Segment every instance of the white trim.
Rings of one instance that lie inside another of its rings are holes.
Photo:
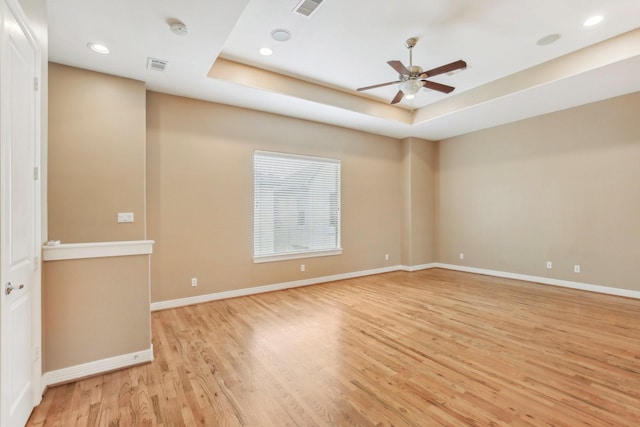
[[[42,382],[45,386],[49,386],[75,380],[82,378],[136,365],[143,363],[154,361],[153,350],[153,344],[149,349],[86,363],[57,370],[48,372],[43,375]]]
[[[432,268],[440,268],[486,275],[498,277],[508,278],[562,287],[582,290],[599,293],[627,297],[636,299],[640,299],[640,291],[626,289],[606,286],[583,283],[536,276],[505,272],[471,267],[439,263],[435,263]]]
[[[337,249],[334,249],[322,251],[305,252],[293,253],[278,255],[271,255],[265,256],[253,257],[253,263],[263,263],[281,261],[286,260],[308,258],[341,255],[343,251],[341,247]]]
[[[408,272],[414,272],[416,271],[428,269],[435,268],[439,265],[435,263],[430,263],[428,264],[424,264],[412,266],[408,266],[402,265],[400,266],[400,270]]]
[[[256,155],[274,158],[280,158],[284,157],[301,160],[308,161],[324,162],[336,164],[341,164],[341,160],[339,159],[328,157],[315,156],[274,151],[259,150],[255,149],[254,152],[254,160]]]
[[[178,299],[156,302],[151,302],[151,311],[155,311],[208,302],[218,300],[281,290],[341,280],[371,275],[384,273],[401,270],[401,266],[386,267],[349,273],[313,278],[281,283],[227,291]]]
[[[50,245],[43,245],[43,261],[49,261],[77,259],[105,257],[140,255],[152,254],[154,240],[140,240],[138,241],[95,242],[89,243],[77,243]]]

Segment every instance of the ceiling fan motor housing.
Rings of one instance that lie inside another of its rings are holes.
[[[418,66],[413,66],[413,65],[407,68],[410,72],[410,75],[406,77],[409,79],[410,77],[411,79],[418,78],[423,72],[423,71],[422,67]]]

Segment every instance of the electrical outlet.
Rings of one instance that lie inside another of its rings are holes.
[[[385,260],[388,261],[389,259],[389,254],[385,254]]]
[[[574,273],[579,273],[581,272],[581,268],[580,265],[574,265]]]
[[[547,261],[546,264],[546,268],[548,269],[552,269],[552,263],[551,261]]]
[[[195,277],[194,276],[191,280],[191,286],[194,287],[198,286],[198,279]]]
[[[305,271],[305,266],[306,265],[302,264],[300,266],[300,271],[303,272]]]
[[[118,213],[117,216],[117,222],[120,223],[133,223],[134,221],[134,213],[130,212],[126,213]]]
[[[459,254],[459,259],[462,260],[464,259],[464,254],[462,253]]]

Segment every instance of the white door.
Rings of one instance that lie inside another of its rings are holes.
[[[1,58],[0,69],[0,186],[1,190],[0,223],[0,273],[2,286],[0,300],[1,351],[0,356],[0,382],[1,392],[0,425],[8,427],[24,426],[34,406],[34,366],[38,356],[35,352],[33,338],[33,290],[39,263],[36,258],[37,219],[37,172],[34,168],[37,164],[37,102],[36,80],[37,48],[15,9],[17,3],[0,0],[2,4]]]

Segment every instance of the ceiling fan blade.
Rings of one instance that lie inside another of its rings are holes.
[[[423,87],[449,94],[451,92],[455,89],[454,87],[430,81],[424,80],[423,83]]]
[[[410,71],[403,65],[401,61],[400,61],[395,60],[391,61],[386,62],[397,72],[402,76],[403,75],[410,75]]]
[[[403,98],[404,97],[404,93],[403,92],[399,90],[396,95],[391,102],[391,104],[396,104],[400,102]]]
[[[397,81],[389,82],[375,85],[364,87],[356,89],[358,91],[362,91],[377,88],[386,86],[394,84],[401,83],[401,81],[399,80]]]
[[[466,68],[467,66],[466,62],[462,60],[459,60],[424,72],[419,76],[422,78],[432,77],[441,74],[450,72],[455,70],[462,69]]]

